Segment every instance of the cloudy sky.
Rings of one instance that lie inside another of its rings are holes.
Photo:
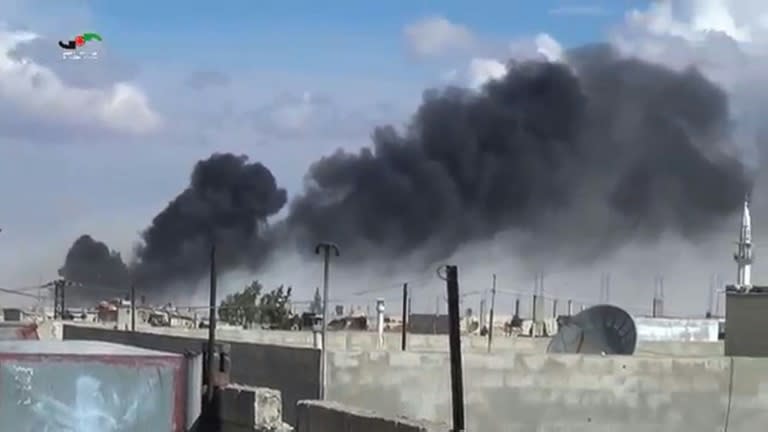
[[[0,0],[0,228],[0,287],[29,286],[54,277],[72,240],[86,232],[130,256],[137,235],[158,211],[186,185],[192,164],[216,151],[242,153],[267,165],[290,194],[299,191],[308,164],[335,149],[366,146],[372,125],[403,122],[415,108],[424,88],[449,84],[476,86],[502,73],[507,59],[535,57],[558,61],[566,49],[594,42],[610,42],[625,53],[681,68],[695,63],[732,94],[738,136],[743,136],[742,157],[760,165],[757,141],[761,105],[766,99],[764,47],[768,39],[768,5],[759,0],[581,1],[549,0],[518,2],[488,0],[472,6],[460,1],[317,2],[295,1],[188,1],[177,8],[144,1],[69,0]],[[105,39],[88,45],[99,52],[99,60],[64,60],[57,42],[91,30]],[[694,283],[706,284],[714,268],[727,279],[734,270],[727,250],[703,255],[713,263]],[[683,254],[701,253],[698,249],[681,249]],[[677,303],[686,303],[682,290]]]

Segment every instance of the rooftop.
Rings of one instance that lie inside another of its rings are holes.
[[[113,343],[93,341],[69,340],[62,341],[54,340],[42,340],[40,341],[0,341],[0,358],[4,354],[30,354],[53,355],[91,355],[157,357],[180,356],[177,354],[160,351],[151,350]]]

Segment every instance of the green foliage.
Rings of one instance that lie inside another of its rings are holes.
[[[221,303],[219,307],[219,319],[223,322],[240,326],[249,326],[255,323],[267,324],[274,328],[291,328],[291,315],[289,307],[292,288],[281,286],[262,295],[262,286],[258,281],[254,281],[241,292],[228,295]]]
[[[291,316],[289,306],[292,289],[290,286],[286,289],[282,285],[277,288],[262,296],[260,303],[261,322],[269,324],[273,327],[280,328],[289,328]]]
[[[260,313],[258,301],[260,295],[263,287],[258,281],[254,281],[243,289],[243,291],[225,296],[225,298],[221,303],[218,310],[219,314],[219,319],[224,322],[234,325],[250,326],[254,323],[258,322]]]
[[[314,314],[319,315],[322,313],[322,298],[320,292],[319,287],[317,287],[311,304],[310,307],[310,312]]]

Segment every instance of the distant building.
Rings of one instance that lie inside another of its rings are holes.
[[[196,328],[196,321],[194,316],[190,316],[179,312],[168,312],[168,320],[170,327],[183,328],[187,328],[191,329]]]
[[[108,323],[117,322],[118,318],[118,306],[110,302],[102,301],[97,307],[97,318],[99,322]]]
[[[415,334],[449,334],[448,315],[446,314],[441,315],[431,314],[410,314],[408,321],[408,332]]]
[[[750,292],[741,292],[734,286],[726,294],[725,341],[724,346],[725,356],[768,357],[768,340],[764,336],[765,330],[768,326],[768,315],[765,311],[768,307],[768,287],[757,287]]]
[[[16,322],[21,321],[22,317],[22,310],[17,308],[3,308],[3,320],[7,322]]]

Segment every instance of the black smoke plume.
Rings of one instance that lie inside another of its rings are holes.
[[[277,213],[286,204],[286,191],[278,187],[274,177],[267,167],[259,163],[249,163],[247,157],[228,154],[215,154],[208,159],[197,163],[192,173],[189,186],[160,212],[142,234],[142,241],[136,250],[137,262],[134,270],[136,278],[144,284],[162,284],[177,280],[193,280],[208,272],[208,260],[211,242],[216,241],[218,264],[224,269],[238,266],[267,246],[258,241],[269,217]]]
[[[286,191],[277,187],[275,177],[263,164],[249,162],[246,156],[237,156],[230,154],[214,154],[208,159],[198,162],[193,170],[188,187],[170,202],[141,234],[141,241],[135,251],[135,261],[129,266],[128,279],[143,287],[143,293],[149,289],[158,292],[173,282],[194,282],[209,272],[208,260],[212,241],[216,243],[218,264],[223,269],[244,265],[249,258],[257,259],[269,249],[267,239],[261,236],[268,217],[278,212],[286,203]],[[60,274],[72,280],[90,285],[99,272],[107,249],[101,242],[94,245],[90,237],[84,236],[72,246]],[[119,256],[113,255],[112,260],[120,261]],[[116,285],[119,279],[111,279]]]
[[[695,239],[738,209],[752,182],[740,161],[729,156],[731,131],[727,96],[693,68],[679,72],[637,60],[622,58],[606,47],[590,47],[571,52],[567,64],[536,62],[511,63],[505,77],[489,82],[479,91],[455,87],[427,91],[418,110],[402,133],[389,125],[374,130],[372,146],[355,153],[340,150],[314,163],[306,176],[306,189],[292,201],[287,219],[266,232],[259,228],[284,205],[287,197],[267,168],[231,155],[217,155],[195,166],[190,186],[157,215],[143,235],[134,274],[157,283],[205,275],[208,232],[215,228],[227,251],[222,265],[229,268],[261,261],[258,253],[295,239],[302,251],[310,251],[317,240],[333,240],[344,250],[346,259],[392,258],[416,251],[429,251],[428,260],[444,258],[463,244],[509,231],[525,234],[513,247],[526,254],[547,254],[588,260],[629,241],[650,240],[670,231]]]
[[[516,245],[527,254],[552,253],[590,259],[614,246],[633,239],[649,239],[671,230],[693,238],[738,208],[751,183],[741,164],[723,151],[729,148],[730,126],[726,95],[694,69],[678,72],[637,60],[620,58],[606,47],[593,47],[571,52],[568,65],[543,62],[512,63],[506,76],[485,85],[480,92],[457,87],[430,91],[403,134],[390,127],[377,128],[373,135],[373,146],[356,153],[340,151],[313,164],[307,177],[308,189],[292,203],[288,224],[310,240],[333,239],[347,250],[356,249],[393,256],[428,247],[435,259],[444,257],[468,241],[487,238],[506,230],[519,230],[533,240]]]
[[[59,271],[59,275],[69,280],[79,282],[84,286],[67,290],[67,303],[76,304],[89,299],[102,297],[124,297],[127,292],[129,277],[128,269],[121,256],[118,252],[110,250],[105,243],[95,240],[90,235],[83,235],[76,240],[67,253],[63,267]]]

